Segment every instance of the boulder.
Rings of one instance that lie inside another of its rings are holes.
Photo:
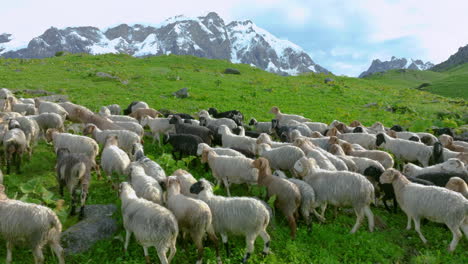
[[[326,84],[332,82],[334,82],[334,79],[330,78],[326,78],[324,81]]]
[[[188,89],[189,88],[183,88],[173,93],[173,95],[177,97],[178,98],[187,98],[189,96]]]
[[[239,70],[234,68],[228,68],[226,69],[225,69],[223,73],[226,74],[232,74],[239,75],[241,74]]]

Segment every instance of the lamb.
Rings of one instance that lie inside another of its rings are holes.
[[[254,250],[254,243],[258,235],[262,237],[264,244],[263,254],[269,254],[270,237],[266,230],[270,220],[270,215],[268,210],[262,202],[254,198],[242,197],[226,197],[214,195],[211,184],[203,178],[191,186],[190,192],[198,195],[199,199],[207,203],[212,213],[213,219],[212,223],[215,232],[221,234],[222,240],[225,245],[228,257],[230,254],[228,244],[228,234],[239,235],[243,235],[246,239],[246,253],[243,259],[243,263],[247,262]]]
[[[100,130],[96,125],[92,124],[87,124],[83,132],[84,135],[91,135],[93,139],[94,139],[100,144],[105,144],[106,140],[109,135],[114,135],[118,136],[118,146],[123,149],[127,153],[131,153],[132,148],[134,143],[139,143],[141,140],[139,136],[135,133],[131,131],[125,130]]]
[[[332,145],[330,152],[338,156],[344,156],[351,159],[354,163],[356,166],[356,172],[363,174],[366,169],[370,167],[374,167],[384,171],[385,169],[379,162],[368,158],[362,157],[345,156],[344,152],[339,145]]]
[[[179,229],[185,233],[189,233],[197,248],[197,264],[201,264],[203,259],[203,254],[204,250],[203,245],[203,236],[207,233],[210,239],[214,242],[215,246],[218,263],[221,263],[221,259],[219,254],[218,241],[212,225],[212,214],[209,206],[203,201],[184,196],[181,192],[181,187],[179,179],[174,176],[167,177],[167,207],[175,216],[178,222]]]
[[[116,104],[114,104],[106,106],[109,110],[112,116],[113,115],[120,115],[121,113],[121,109],[120,105]]]
[[[153,178],[160,184],[166,180],[166,174],[162,167],[157,163],[144,155],[143,146],[139,143],[135,143],[133,148],[132,151],[132,157],[135,163],[139,165],[144,169],[146,174],[151,177]]]
[[[345,171],[328,171],[320,169],[314,159],[304,157],[297,161],[294,168],[304,181],[310,184],[316,193],[317,202],[321,203],[329,203],[338,206],[353,206],[357,217],[356,222],[350,233],[354,233],[358,230],[365,215],[368,219],[369,229],[371,233],[374,228],[374,216],[370,208],[370,203],[374,202],[374,187],[364,176],[356,173]]]
[[[309,129],[313,132],[324,133],[326,129],[327,131],[328,126],[327,124],[319,122],[305,122],[301,123],[309,127]]]
[[[418,161],[425,167],[429,166],[429,161],[432,155],[432,149],[424,144],[417,142],[400,139],[394,139],[383,133],[378,133],[376,139],[376,146],[381,147],[392,152],[396,157],[410,162],[413,161]]]
[[[134,234],[137,241],[143,247],[145,258],[147,264],[151,263],[148,253],[148,248],[154,246],[158,254],[160,262],[164,264],[170,263],[176,252],[176,240],[179,232],[176,218],[170,211],[162,206],[138,197],[128,182],[124,182],[120,184],[120,197],[122,204],[123,224],[126,231],[126,237],[123,250],[127,251],[131,235]],[[170,248],[170,253],[168,259],[165,255]]]
[[[285,170],[289,170],[293,174],[293,168],[296,161],[305,156],[304,152],[299,148],[295,146],[285,146],[272,149],[269,145],[265,144],[259,144],[258,147],[258,155],[267,159],[269,163],[268,166],[274,169]]]
[[[217,181],[218,186],[222,181],[227,191],[228,196],[232,196],[230,194],[229,186],[231,183],[238,184],[246,183],[249,184],[256,184],[258,179],[258,170],[251,167],[253,160],[248,158],[242,157],[221,156],[216,154],[213,150],[209,150],[205,149],[202,153],[201,163],[208,163],[212,171],[213,176]]]
[[[215,153],[219,155],[230,156],[244,156],[243,154],[235,150],[228,148],[213,148],[208,145],[209,144],[204,143],[200,143],[198,146],[197,151],[197,155],[200,156],[205,149],[207,150],[211,150],[215,151]]]
[[[468,177],[468,172],[464,165],[460,160],[455,158],[452,158],[442,163],[431,166],[423,168],[418,166],[411,163],[407,163],[403,168],[402,173],[407,176],[416,177],[419,175],[430,173],[455,173],[464,174]]]
[[[234,121],[235,121],[238,126],[242,126],[242,123],[244,119],[244,116],[240,111],[236,110],[232,110],[219,113],[217,109],[215,108],[209,108],[207,112],[215,118],[228,118],[233,120]]]
[[[259,158],[252,163],[252,167],[258,169],[258,185],[267,187],[267,197],[276,196],[275,205],[283,214],[287,218],[289,225],[291,238],[295,240],[296,234],[296,223],[294,215],[296,214],[301,202],[301,195],[297,186],[287,180],[272,176],[269,161],[264,158]]]
[[[304,138],[296,138],[294,141],[294,145],[298,147],[309,157],[313,157],[316,161],[319,167],[322,169],[333,171],[336,171],[337,169],[333,163],[320,151],[317,148],[314,144]]]
[[[61,116],[55,113],[40,113],[42,114],[32,116],[28,116],[28,119],[29,118],[36,121],[42,133],[45,134],[46,130],[52,128],[54,128],[62,132],[64,131],[64,127],[63,120]]]
[[[44,257],[41,249],[46,245],[49,245],[57,257],[59,264],[64,264],[63,249],[60,244],[60,238],[62,226],[56,214],[50,208],[35,204],[9,199],[5,194],[5,187],[0,184],[0,237],[6,240],[7,248],[6,264],[12,263],[12,251],[15,245],[24,245],[25,240],[32,250],[35,264],[40,264],[44,263]]]
[[[413,219],[416,231],[425,245],[427,241],[420,230],[420,221],[422,217],[440,223],[444,223],[452,231],[453,237],[448,250],[451,252],[455,250],[459,240],[462,236],[460,230],[460,226],[468,238],[468,224],[467,220],[468,210],[468,201],[459,193],[454,192],[441,187],[433,186],[425,186],[412,183],[405,178],[401,173],[394,169],[389,169],[382,174],[380,181],[382,183],[392,183],[398,203],[407,216],[408,220],[406,229],[411,230],[411,219]]]
[[[99,146],[95,140],[91,138],[85,136],[75,135],[67,133],[61,133],[55,129],[49,129],[46,133],[46,142],[53,142],[54,147],[56,154],[59,149],[63,148],[67,149],[72,153],[79,153],[84,154],[94,161],[99,153]]]
[[[278,107],[275,106],[271,108],[272,109],[268,112],[275,115],[275,120],[276,118],[279,122],[279,125],[283,125],[287,123],[290,120],[295,120],[299,122],[307,122],[311,120],[302,116],[290,114],[283,114]]]
[[[190,188],[193,184],[197,182],[197,180],[188,171],[181,169],[176,169],[178,170],[174,171],[172,175],[176,177],[179,181],[180,189],[180,193],[185,196],[195,198],[197,198],[197,195],[190,192]]]
[[[393,212],[396,213],[397,211],[397,201],[395,195],[394,190],[392,185],[387,183],[385,184],[380,183],[380,178],[382,174],[386,171],[376,167],[371,166],[371,167],[366,168],[363,174],[365,176],[369,179],[372,179],[371,183],[372,182],[377,182],[377,184],[379,188],[384,194],[382,198],[382,201],[385,207],[388,212],[392,212],[388,206],[387,203],[388,199],[393,201]]]
[[[57,150],[57,163],[56,167],[57,179],[61,196],[65,196],[63,190],[65,186],[69,190],[71,197],[71,206],[70,215],[75,215],[75,209],[78,198],[80,194],[80,204],[81,206],[79,216],[81,220],[84,216],[85,203],[87,199],[91,175],[90,172],[92,168],[96,167],[96,162],[84,154],[78,153],[72,153],[67,149],[62,148]]]
[[[12,111],[14,112],[21,113],[25,113],[25,115],[35,115],[37,114],[37,110],[34,105],[28,104],[19,103],[12,105]]]
[[[21,129],[24,132],[29,146],[31,146],[30,150],[32,150],[32,146],[35,146],[37,142],[40,130],[38,123],[34,120],[30,119],[26,117],[18,117],[14,119],[19,123]],[[32,153],[30,151],[29,155],[31,159],[31,157]]]
[[[156,110],[152,108],[141,108],[134,110],[129,116],[134,118],[138,120],[140,122],[142,118],[146,116],[151,116],[149,117],[155,118],[159,116],[162,116],[162,114]]]
[[[273,148],[284,146],[292,145],[290,144],[292,143],[277,142],[272,140],[270,136],[266,133],[261,133],[257,139],[256,142],[256,144],[260,144],[264,143],[269,145]]]
[[[142,101],[133,101],[127,108],[123,110],[124,115],[128,115],[132,113],[136,110],[141,108],[144,109],[148,109],[149,107],[147,103]]]
[[[230,148],[241,149],[246,150],[253,153],[256,153],[256,143],[258,139],[256,139],[244,136],[239,136],[232,133],[227,126],[223,125],[221,125],[218,130],[218,131],[222,136],[222,146],[226,148]]]
[[[397,138],[407,140],[418,142],[420,142],[420,138],[419,137],[416,133],[408,132],[409,131],[398,132],[391,130],[390,130],[386,132],[387,134],[388,135],[393,138]]]
[[[148,116],[147,116],[142,119],[141,123],[142,127],[149,126],[150,130],[153,135],[153,145],[157,139],[159,143],[159,145],[161,145],[160,136],[160,134],[167,135],[172,131],[174,130],[174,126],[169,123],[170,118],[152,118]]]
[[[341,145],[346,155],[348,155],[356,157],[363,157],[378,161],[385,169],[392,168],[394,165],[394,161],[392,157],[389,153],[383,151],[377,150],[358,150],[350,144],[349,143],[345,143]]]
[[[63,107],[56,103],[47,101],[44,101],[36,98],[35,101],[37,109],[38,107],[38,112],[39,114],[46,113],[55,113],[61,116],[62,120],[65,120],[68,114],[68,113]]]
[[[196,126],[183,123],[182,119],[181,118],[177,116],[173,116],[169,121],[169,125],[170,124],[174,125],[175,130],[177,134],[189,134],[194,135],[200,137],[203,141],[205,143],[209,145],[211,145],[213,138],[213,134],[211,130],[205,127],[200,126]]]
[[[131,131],[135,133],[141,138],[144,136],[144,129],[140,124],[133,122],[126,122],[118,121],[113,123],[120,127],[119,128],[118,130],[122,130],[120,129]]]
[[[153,178],[148,175],[147,176],[143,167],[136,163],[131,163],[128,170],[129,172],[129,179],[130,183],[136,194],[139,198],[143,198],[147,200],[158,204],[163,205],[163,192],[161,187],[157,181]]]
[[[468,199],[468,186],[466,182],[462,179],[458,177],[452,177],[447,183],[445,187],[446,188],[453,191],[461,193],[464,197]]]
[[[227,118],[223,118],[215,119],[217,118],[212,118],[206,110],[201,110],[198,115],[199,115],[200,125],[204,126],[213,125],[219,126],[224,125],[228,127],[230,129],[236,128],[237,126],[236,122],[234,120]]]
[[[438,137],[440,141],[443,146],[444,147],[452,151],[459,152],[467,152],[468,154],[468,147],[466,147],[454,144],[453,138],[450,136],[445,134]]]
[[[182,159],[182,154],[187,155],[196,156],[197,154],[198,145],[204,141],[198,136],[189,134],[171,134],[169,135],[164,135],[163,142],[165,144],[169,143],[172,147],[172,156],[176,159],[175,153],[179,151],[179,159]]]
[[[270,134],[272,129],[272,123],[270,122],[259,122],[254,118],[252,118],[249,122],[249,124],[248,125],[253,127],[254,131],[261,133],[265,133]]]
[[[344,134],[338,135],[338,138],[347,142],[352,143],[358,144],[365,148],[370,150],[376,148],[376,136],[372,134],[356,133],[347,133],[349,134]]]
[[[329,151],[329,152],[333,154],[339,158],[345,163],[348,168],[348,170],[354,172],[358,172],[358,168],[352,157],[347,156],[339,145],[334,144],[330,146]],[[317,158],[309,155],[307,156],[312,157],[317,160],[317,163],[321,169],[327,169],[320,166],[320,163]]]
[[[120,175],[127,175],[129,164],[130,166],[130,160],[126,152],[118,147],[118,137],[115,135],[108,135],[106,141],[101,157],[101,166],[107,176],[109,181],[111,181],[111,176],[114,172]]]
[[[423,132],[416,132],[417,136],[420,138],[421,142],[429,146],[431,146],[435,144],[438,140],[435,136],[429,133]]]
[[[25,152],[30,152],[28,142],[24,133],[19,127],[18,122],[14,120],[10,120],[9,129],[4,135],[3,138],[4,157],[6,161],[7,169],[7,174],[10,174],[10,169],[12,161],[16,167],[17,174],[21,174],[21,169],[22,157]],[[12,125],[12,121],[15,121],[16,123],[13,127]]]

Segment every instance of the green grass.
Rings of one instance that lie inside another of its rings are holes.
[[[380,120],[387,126],[398,123],[416,130],[424,130],[433,125],[445,125],[456,127],[464,124],[463,115],[466,111],[466,101],[456,101],[426,92],[412,89],[406,85],[414,81],[333,77],[336,81],[331,85],[324,84],[325,75],[310,74],[296,77],[282,77],[259,70],[246,65],[233,65],[226,61],[202,59],[188,56],[163,56],[138,59],[123,55],[67,55],[67,56],[36,60],[0,59],[0,86],[12,89],[41,89],[69,95],[72,101],[96,110],[102,105],[117,103],[124,106],[135,100],[144,100],[156,109],[164,108],[193,114],[200,109],[214,106],[221,110],[240,109],[248,118],[255,117],[259,120],[270,120],[273,116],[267,113],[273,104],[279,106],[284,112],[302,114],[316,121],[329,122],[335,119],[347,122],[357,119],[368,125]],[[347,234],[354,224],[355,216],[343,209],[335,220],[331,209],[327,213],[327,224],[314,224],[312,233],[300,222],[296,241],[290,241],[287,224],[283,217],[278,213],[268,230],[272,238],[271,246],[273,253],[265,258],[261,258],[262,240],[258,239],[250,263],[465,263],[468,258],[466,239],[461,240],[456,252],[452,254],[447,253],[446,248],[451,239],[451,232],[438,225],[430,223],[421,227],[430,244],[423,245],[415,231],[405,231],[406,218],[401,211],[395,215],[374,207],[373,212],[389,226],[369,234],[365,223],[355,235]],[[54,169],[55,157],[51,146],[41,142],[34,150],[33,158],[24,164],[24,173],[19,175],[13,174],[5,176],[8,196],[44,203],[53,208],[59,199]],[[144,263],[142,248],[132,239],[127,256],[123,252],[123,241],[124,234],[119,210],[114,217],[118,220],[120,228],[115,238],[99,242],[87,253],[66,257],[67,263]],[[204,171],[198,159],[189,162],[172,160],[169,147],[160,147],[150,144],[151,140],[145,139],[145,150],[147,155],[156,161],[170,174],[178,168],[188,169],[196,178],[204,177],[213,181],[211,173]],[[98,181],[93,173],[88,204],[99,204],[112,203],[120,205],[117,195],[105,181]],[[241,237],[231,237],[233,256],[228,259],[222,250],[223,263],[238,263],[244,254],[245,242]],[[178,242],[178,251],[173,263],[194,263],[196,259],[196,248],[190,244],[186,252]],[[78,219],[66,215],[70,201],[66,191],[64,208],[57,211],[65,229],[75,223]],[[13,252],[14,263],[32,263],[32,256],[29,250],[18,248]],[[255,187],[250,193],[244,186],[232,186],[232,195],[251,196],[259,192]],[[170,93],[184,87],[189,87],[190,97],[186,99],[175,99]],[[205,263],[215,263],[214,250],[210,245],[205,251]],[[242,75],[225,75],[221,73],[226,67],[237,67]],[[95,77],[97,72],[105,72],[117,76],[120,80]],[[57,263],[48,250],[44,250],[47,263]],[[0,260],[6,256],[5,247],[0,247]],[[224,188],[215,188],[215,193],[225,195]],[[157,261],[156,253],[151,248],[150,253],[153,261]],[[31,181],[39,184],[29,193]],[[370,108],[362,106],[369,103],[378,103]],[[392,106],[396,112],[385,111]],[[129,84],[121,84],[126,79]]]
[[[431,85],[423,88],[426,91],[448,97],[468,99],[468,64],[463,64],[442,72],[425,71],[407,70],[403,71],[399,70],[394,70],[383,73],[373,74],[365,79],[380,81],[399,87],[415,88],[424,83],[428,83]]]

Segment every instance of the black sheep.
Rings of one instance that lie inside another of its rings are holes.
[[[416,178],[424,180],[429,181],[435,184],[436,186],[445,187],[450,178],[454,177],[458,177],[462,179],[466,182],[468,182],[468,178],[466,175],[457,173],[443,172],[439,172],[435,173],[429,173],[423,174],[416,176]]]
[[[167,135],[164,135],[163,140],[164,144],[170,143],[173,147],[172,154],[176,160],[175,152],[179,152],[179,159],[181,159],[183,154],[188,155],[196,156],[197,154],[198,145],[204,141],[198,136],[189,134],[171,134]]]
[[[258,138],[261,133],[254,131],[246,130],[244,127],[245,136],[246,136],[254,138]],[[232,128],[232,132],[237,135],[241,134],[240,133],[240,127],[238,127],[233,129]]]
[[[243,121],[244,121],[244,116],[241,112],[237,110],[233,110],[222,112],[217,112],[219,111],[215,108],[209,108],[207,112],[215,118],[228,118],[234,120],[238,126],[241,126]]]
[[[380,189],[384,194],[383,198],[382,196],[382,201],[387,211],[391,212],[390,208],[388,207],[387,202],[389,200],[393,200],[393,205],[394,213],[398,212],[397,211],[397,203],[394,191],[392,184],[381,184],[380,181],[380,177],[383,172],[384,172],[382,169],[372,166],[365,169],[364,174],[365,176],[370,177],[373,179],[377,182]]]
[[[178,116],[174,116],[169,120],[169,124],[174,124],[175,128],[177,134],[190,134],[198,136],[202,139],[205,144],[211,145],[212,143],[214,133],[209,129],[205,127],[201,126],[197,126],[189,124],[183,123],[181,118]]]

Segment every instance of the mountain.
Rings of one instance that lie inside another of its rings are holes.
[[[425,63],[421,60],[417,60],[402,58],[400,59],[393,56],[390,61],[380,61],[379,59],[373,60],[371,65],[367,71],[362,72],[359,76],[361,78],[368,76],[377,72],[383,72],[394,69],[400,69],[423,70],[427,70],[434,66],[434,64],[430,62],[425,62]]]
[[[436,71],[443,71],[452,68],[461,64],[468,63],[468,45],[459,48],[457,52],[449,57],[449,59],[441,63],[434,66],[431,70]]]
[[[41,35],[32,39],[26,47],[20,48],[9,45],[2,45],[2,41],[9,43],[9,34],[0,35],[0,56],[8,58],[42,58],[54,56],[58,51],[66,51],[72,53],[88,53],[92,54],[115,53],[124,53],[139,57],[144,56],[176,54],[177,55],[190,55],[214,59],[225,59],[235,63],[246,63],[264,70],[283,75],[295,75],[306,72],[329,73],[328,70],[315,63],[305,51],[290,41],[279,39],[249,20],[243,21],[234,21],[226,25],[224,21],[218,14],[212,12],[204,16],[196,18],[190,18],[183,16],[178,16],[170,18],[156,26],[132,25],[123,24],[103,31],[95,27],[70,27],[63,29],[52,27],[48,29]]]

